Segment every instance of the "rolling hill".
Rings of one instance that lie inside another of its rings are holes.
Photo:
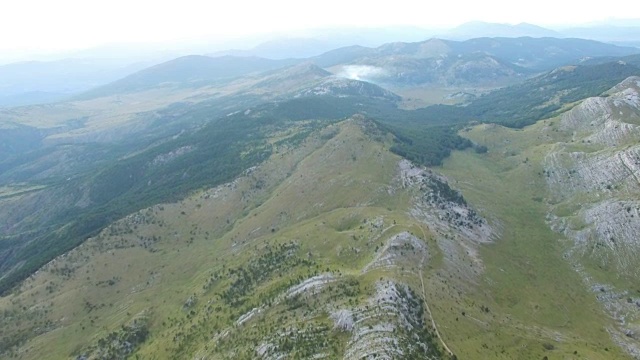
[[[0,113],[0,357],[11,359],[124,359],[128,358],[295,359],[321,358],[452,359],[636,358],[640,356],[637,265],[638,157],[640,70],[632,56],[591,59],[537,73],[556,62],[573,62],[568,57],[631,53],[628,49],[584,41],[522,38],[387,44],[376,49],[357,47],[339,49],[307,61],[230,57],[189,56],[151,67],[68,102],[4,109]],[[468,99],[463,104],[402,108],[403,97],[386,86],[467,86],[477,88],[499,83],[515,83]]]
[[[355,46],[338,49],[307,59],[295,59],[273,60],[255,57],[229,56],[212,57],[204,56],[185,56],[145,69],[107,85],[99,87],[76,97],[75,100],[88,100],[108,96],[146,91],[160,88],[173,89],[194,88],[220,85],[253,73],[272,71],[308,61],[344,77],[395,86],[422,85],[493,87],[519,82],[532,74],[577,61],[585,57],[612,56],[623,56],[637,53],[639,49],[620,47],[588,40],[543,38],[481,38],[460,42],[435,39],[413,43],[392,43],[373,48]]]
[[[490,207],[471,192],[468,198],[450,187],[458,178],[418,167],[389,152],[390,137],[361,117],[319,127],[300,143],[280,142],[270,159],[222,186],[201,190],[175,203],[159,204],[125,216],[65,256],[52,261],[0,304],[5,312],[3,348],[14,349],[6,356],[103,357],[148,356],[152,357],[273,358],[284,355],[303,358],[319,354],[329,357],[396,356],[400,354],[434,359],[455,357],[540,358],[549,354],[570,354],[575,351],[592,358],[623,356],[610,339],[602,337],[596,329],[613,325],[579,281],[558,251],[531,259],[527,251],[553,245],[553,235],[541,219],[529,225],[528,233],[542,236],[528,248],[500,250],[517,240],[518,213],[508,216],[496,209],[511,199],[506,196]],[[502,281],[516,281],[546,267],[531,289],[503,286]],[[528,307],[505,299],[526,297],[539,307],[537,314]],[[546,297],[547,292],[567,293],[566,297]],[[528,264],[510,260],[527,255]],[[445,164],[445,172],[454,173],[458,168]],[[472,151],[459,155],[484,158]],[[469,200],[482,205],[482,210],[471,205]],[[558,272],[548,278],[545,272]],[[583,306],[572,306],[577,299]]]
[[[125,93],[139,91],[160,86],[195,86],[205,83],[230,79],[251,73],[265,71],[283,67],[296,63],[296,60],[272,60],[254,57],[244,57],[224,56],[215,58],[206,56],[192,55],[179,58],[145,69],[114,82],[85,93],[76,98],[81,99],[87,99],[106,96],[119,93]]]
[[[386,44],[377,48],[350,47],[335,50],[314,58],[313,61],[320,66],[331,68],[334,72],[357,79],[362,79],[391,86],[412,86],[419,85],[489,87],[519,82],[535,73],[547,71],[562,65],[576,63],[586,57],[611,56],[620,56],[638,53],[639,49],[620,47],[589,40],[521,37],[522,38],[478,38],[460,42],[447,40],[435,39],[414,43],[396,43]]]

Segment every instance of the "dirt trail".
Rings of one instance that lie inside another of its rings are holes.
[[[441,336],[433,316],[428,303],[424,284],[423,275],[425,257],[423,257],[420,263],[419,271],[420,281],[421,279],[422,292],[425,306],[433,327],[437,336],[445,350],[449,353],[450,356],[454,356],[454,353],[450,349]],[[422,228],[422,226],[419,226],[422,232],[423,236],[423,241],[427,240],[426,234]]]

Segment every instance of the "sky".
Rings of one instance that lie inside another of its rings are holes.
[[[606,2],[591,7],[591,1],[538,0],[527,2],[496,0],[470,1],[466,0],[437,2],[400,0],[386,1],[364,0],[324,0],[320,1],[282,0],[257,1],[241,0],[207,1],[189,0],[1,0],[0,5],[0,55],[9,53],[46,52],[80,49],[116,43],[173,42],[191,39],[224,39],[266,33],[284,33],[302,29],[337,27],[381,27],[399,25],[446,28],[474,20],[512,24],[526,22],[544,26],[593,22],[613,18],[623,18],[640,13],[640,1],[620,0],[607,7]]]

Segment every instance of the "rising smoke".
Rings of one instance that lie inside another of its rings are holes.
[[[388,76],[387,71],[380,67],[373,66],[367,65],[345,65],[342,69],[338,74],[338,76],[350,79],[363,81],[374,82]]]

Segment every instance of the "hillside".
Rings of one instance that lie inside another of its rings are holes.
[[[588,57],[629,55],[638,53],[639,49],[616,46],[589,40],[521,37],[523,38],[487,38],[473,39],[461,42],[435,39],[413,43],[389,43],[376,48],[356,46],[341,48],[307,59],[290,59],[274,60],[256,57],[233,56],[229,55],[215,57],[191,55],[179,58],[139,71],[124,78],[76,96],[75,100],[86,100],[115,95],[148,91],[154,89],[166,89],[179,92],[187,88],[217,87],[226,84],[230,81],[246,75],[270,71],[310,61],[323,68],[329,68],[333,73],[356,80],[363,80],[395,86],[427,85],[496,87],[521,81],[527,76]]]
[[[486,52],[507,62],[531,69],[541,71],[549,70],[556,67],[574,63],[586,57],[612,56],[616,57],[634,54],[638,54],[639,48],[618,46],[591,40],[573,38],[561,39],[547,37],[539,38],[475,38],[460,43],[457,47],[458,51],[477,52]]]
[[[495,86],[517,82],[537,72],[547,71],[562,65],[573,64],[586,57],[613,56],[621,56],[639,53],[637,48],[621,47],[590,40],[522,37],[518,38],[491,38],[487,37],[460,41],[434,39],[413,43],[389,43],[376,48],[350,47],[332,51],[314,58],[313,61],[320,66],[332,68],[335,73],[351,74],[353,78],[361,78],[369,81],[396,86],[422,85],[427,84],[443,86]]]
[[[117,218],[159,201],[168,201],[204,186],[211,186],[235,176],[245,168],[263,160],[270,150],[263,144],[266,132],[310,119],[336,121],[360,112],[379,123],[382,128],[397,137],[391,151],[426,166],[440,165],[452,150],[473,147],[472,143],[459,137],[451,127],[478,120],[520,127],[565,110],[564,104],[599,94],[625,77],[640,73],[635,66],[613,63],[566,68],[481,97],[465,106],[437,106],[411,111],[397,109],[398,96],[374,84],[335,77],[317,66],[307,63],[237,79],[219,87],[179,92],[146,92],[81,102],[9,110],[2,150],[9,154],[0,163],[0,181],[6,188],[2,200],[4,212],[0,213],[4,223],[0,289],[5,291],[54,257],[72,248]],[[155,158],[172,157],[179,153],[179,160],[169,167],[150,167]],[[166,105],[170,98],[188,100]],[[15,126],[24,120],[40,122]],[[68,119],[73,115],[88,115],[79,119]],[[171,97],[152,97],[155,93]]]
[[[160,86],[200,86],[211,82],[230,79],[255,72],[260,72],[280,68],[296,63],[296,60],[272,60],[255,57],[238,57],[230,56],[212,57],[191,55],[175,59],[140,71],[109,84],[91,90],[76,97],[82,100],[122,93],[141,91]]]
[[[391,101],[398,101],[398,96],[376,85],[352,80],[348,81],[330,77],[331,73],[306,62],[267,71],[252,73],[218,82],[191,83],[181,75],[175,78],[176,82],[149,84],[132,91],[119,89],[119,84],[132,84],[129,78],[113,84],[114,88],[103,93],[100,87],[86,98],[79,97],[72,101],[54,104],[27,106],[0,110],[0,153],[5,161],[15,155],[22,155],[27,151],[53,145],[87,143],[111,144],[132,139],[143,148],[147,143],[198,127],[203,123],[240,110],[270,101],[290,99],[294,97],[319,95],[323,88],[322,95],[335,96],[370,95],[385,98]],[[159,80],[151,73],[164,72],[153,67],[132,76]],[[190,114],[205,108],[207,113],[206,117],[199,116],[196,121]],[[224,71],[215,60],[217,71]],[[195,73],[202,69],[189,69]],[[165,80],[172,75],[166,73]],[[172,64],[165,64],[169,67],[173,70]]]
[[[507,271],[512,281],[542,269],[543,263],[522,264],[506,260],[515,254],[492,250],[503,240],[510,244],[509,217],[474,207],[447,184],[453,182],[430,170],[422,169],[388,152],[390,138],[360,117],[318,129],[299,145],[278,145],[270,159],[227,184],[195,193],[180,202],[156,205],[122,218],[74,250],[48,264],[11,295],[2,298],[3,322],[3,347],[10,358],[67,357],[123,357],[130,354],[147,357],[276,358],[285,354],[295,359],[313,356],[356,358],[364,356],[422,358],[449,358],[449,350],[460,358],[540,358],[548,354],[570,354],[576,351],[593,359],[622,354],[595,329],[610,324],[583,287],[558,253],[547,258],[564,277],[540,278],[536,289],[548,288],[571,296],[549,299],[545,292],[529,294],[542,313],[536,315],[523,309],[515,311],[501,300],[521,295],[518,288],[497,288],[490,279],[498,266]],[[570,324],[552,320],[561,313],[572,320]],[[577,298],[586,306],[578,308],[570,307]]]
[[[545,156],[543,164],[550,193],[549,225],[573,242],[569,254],[589,286],[600,291],[599,300],[618,321],[615,339],[636,356],[640,356],[640,347],[636,342],[640,328],[640,315],[634,293],[637,287],[638,251],[637,233],[640,225],[638,221],[638,196],[640,189],[637,175],[640,164],[640,149],[637,144],[640,121],[640,77],[634,77],[626,80],[611,90],[606,98],[589,98],[561,117],[557,123],[558,130],[571,136],[571,141],[560,142]]]
[[[391,151],[420,164],[429,166],[440,165],[452,150],[473,147],[472,143],[459,137],[451,127],[478,120],[520,127],[565,110],[561,105],[598,94],[627,76],[640,73],[636,67],[615,63],[563,69],[484,96],[465,106],[437,106],[411,111],[401,110],[395,106],[398,96],[373,84],[337,78],[316,66],[307,63],[233,81],[218,98],[204,97],[198,101],[153,109],[155,102],[149,102],[150,112],[137,112],[131,117],[128,113],[140,108],[140,103],[130,109],[119,99],[122,122],[104,123],[106,112],[80,121],[68,121],[47,130],[23,126],[6,130],[9,155],[21,151],[26,153],[7,157],[0,164],[0,179],[6,188],[2,201],[4,212],[0,213],[4,223],[0,289],[5,291],[54,257],[72,248],[117,218],[157,202],[172,200],[193,190],[228,180],[246,168],[263,160],[270,150],[264,144],[266,132],[311,119],[336,121],[357,113],[365,114],[397,138]],[[62,119],[83,103],[56,105]],[[150,167],[155,158],[179,158],[169,167]],[[49,119],[55,119],[49,106],[34,109],[48,112]],[[131,95],[130,101],[134,103],[141,97]],[[278,101],[257,105],[270,99]],[[109,109],[110,101],[101,105]]]
[[[0,358],[25,359],[209,358],[214,359],[342,358],[347,359],[532,359],[557,358],[622,359],[640,357],[639,335],[637,214],[640,119],[640,71],[636,56],[592,58],[537,74],[536,66],[602,46],[564,40],[557,43],[567,48],[550,57],[545,39],[479,39],[461,43],[434,39],[420,43],[390,43],[375,49],[353,47],[326,54],[325,61],[343,61],[334,67],[311,61],[186,57],[150,68],[73,101],[0,110],[0,310]],[[411,108],[402,92],[412,88],[461,91],[462,101]],[[505,60],[513,53],[522,63]]]
[[[150,66],[153,62],[114,61],[116,60],[65,59],[56,61],[30,61],[0,65],[0,107],[8,107],[57,102],[94,88],[117,80]]]
[[[591,292],[593,297],[615,322],[606,328],[612,339],[636,359],[640,354],[637,340],[639,315],[637,303],[637,217],[638,182],[636,176],[639,160],[637,152],[637,134],[640,116],[638,98],[639,77],[631,77],[612,88],[604,97],[589,98],[562,115],[516,131],[493,125],[482,125],[465,132],[465,136],[488,147],[487,156],[457,153],[445,164],[443,172],[458,179],[463,186],[462,193],[472,201],[492,212],[501,206],[509,211],[519,208],[530,208],[532,212],[521,216],[522,224],[512,230],[523,235],[522,242],[511,244],[528,249],[527,263],[536,254],[550,254],[535,248],[534,237],[527,223],[537,218],[557,233],[549,236],[549,247],[559,247],[559,252],[580,278],[580,284]]]

